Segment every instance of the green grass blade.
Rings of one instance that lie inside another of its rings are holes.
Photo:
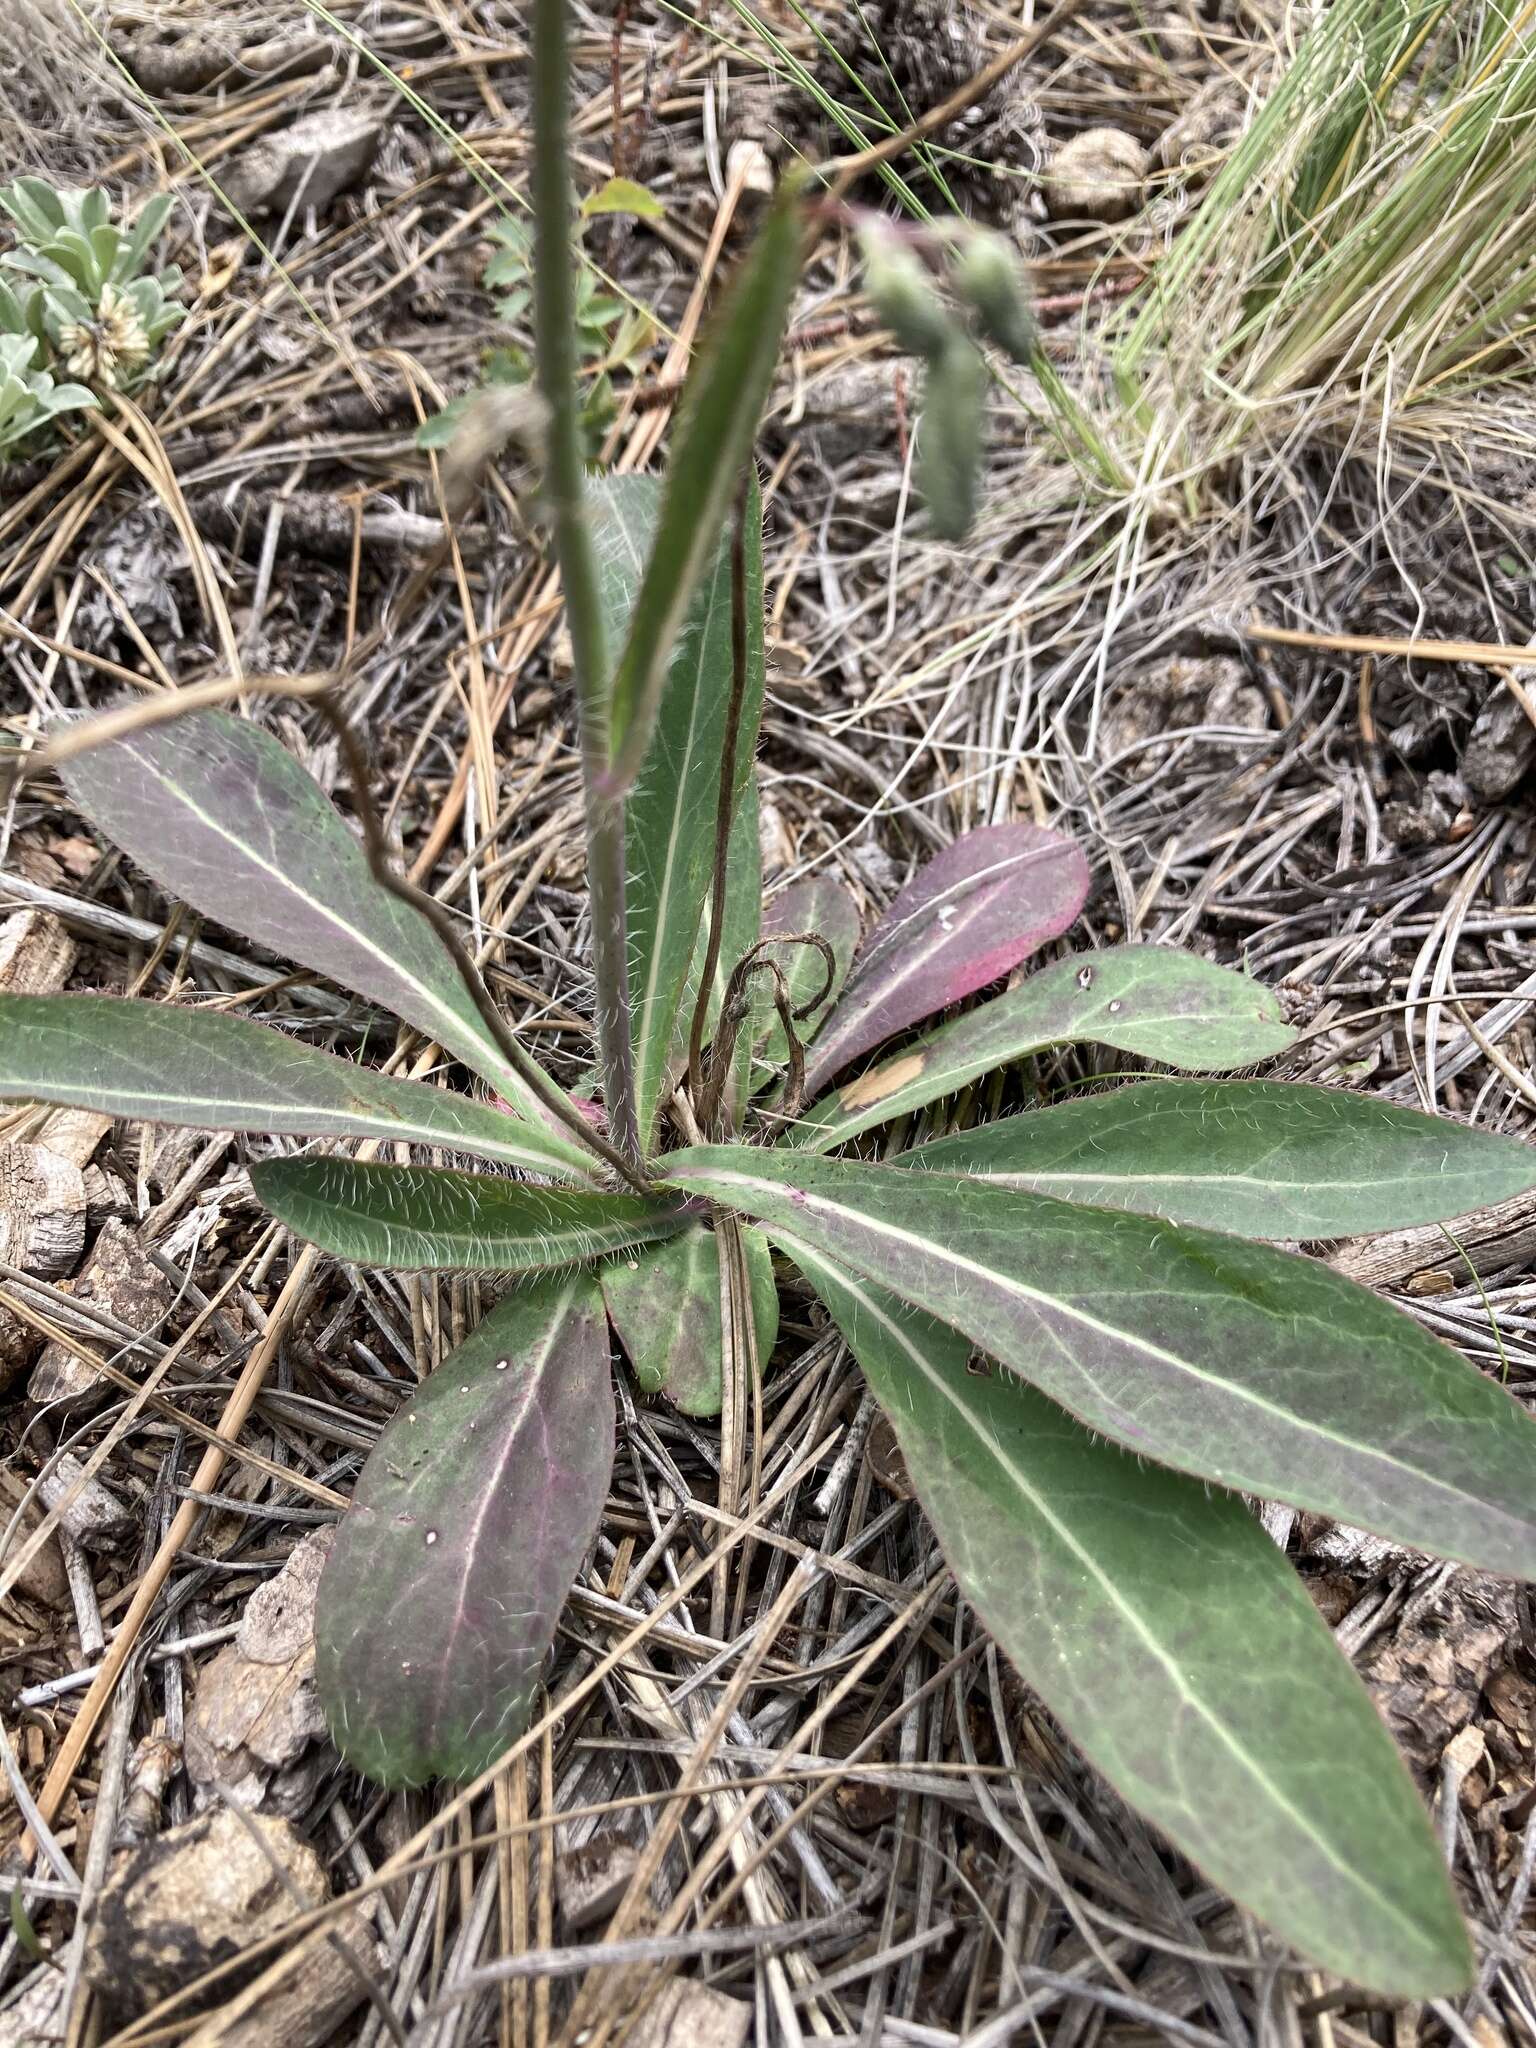
[[[1238,1502],[1098,1443],[1040,1394],[1004,1376],[970,1373],[965,1340],[831,1263],[791,1233],[774,1232],[829,1307],[895,1430],[913,1483],[962,1590],[1022,1675],[1111,1782],[1213,1879],[1308,1956],[1347,1980],[1402,1998],[1456,1991],[1470,1980],[1471,1952],[1428,1817],[1371,1703],[1282,1554]]]

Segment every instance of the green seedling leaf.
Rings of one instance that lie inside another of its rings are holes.
[[[310,1157],[268,1160],[251,1167],[252,1190],[279,1221],[339,1259],[366,1266],[527,1273],[582,1262],[616,1249],[670,1235],[683,1222],[675,1204],[638,1196],[600,1194],[541,1187],[459,1170]]]
[[[163,887],[236,932],[381,1005],[425,1033],[485,1078],[521,1114],[545,1128],[545,1111],[496,1046],[439,938],[425,917],[375,881],[362,846],[315,782],[276,739],[248,722],[220,713],[205,713],[131,734],[74,757],[60,770],[71,800]],[[589,1158],[572,1140],[551,1133],[548,1143],[585,1173]]]
[[[649,1144],[678,1037],[685,1043],[692,1004],[684,1001],[702,937],[711,882],[720,772],[732,680],[730,548],[722,539],[693,597],[668,673],[650,752],[628,800],[626,853],[632,1020],[637,1108],[642,1139]],[[657,530],[662,495],[655,479],[613,474],[593,486],[594,533],[609,645],[619,646],[627,630]],[[744,806],[752,786],[764,677],[761,517],[755,490],[747,521],[748,681],[737,745],[736,804]],[[759,895],[755,864],[749,861],[742,886]],[[722,954],[724,976],[740,956]]]
[[[1014,989],[935,1031],[816,1103],[786,1142],[826,1151],[863,1130],[944,1097],[1001,1065],[1060,1044],[1092,1042],[1193,1072],[1221,1072],[1267,1060],[1286,1050],[1294,1039],[1274,994],[1241,975],[1175,950],[1151,946],[1129,946],[1073,957],[1043,969]]]
[[[811,1037],[837,1000],[846,981],[859,938],[860,920],[857,906],[849,890],[832,875],[816,875],[788,885],[764,906],[761,935],[767,939],[794,934],[816,933],[832,948],[832,972],[818,946],[781,944],[765,948],[765,956],[775,962],[784,976],[790,1008],[798,1010],[821,994],[815,1010],[795,1027],[803,1043]],[[789,1049],[769,993],[760,991],[757,1008],[770,1022],[765,1037],[759,1040],[759,1057],[777,1064],[787,1061]]]
[[[317,1604],[316,1669],[319,1694],[333,1738],[349,1764],[388,1785],[418,1785],[436,1777],[467,1780],[487,1768],[524,1728],[562,1607],[600,1521],[612,1467],[615,1423],[606,1331],[596,1286],[584,1275],[567,1275],[534,1285],[503,1300],[386,1426],[364,1469],[323,1571]]]
[[[601,1281],[608,1312],[643,1392],[663,1393],[684,1413],[704,1417],[719,1415],[722,1403],[722,1293],[718,1235],[703,1224],[695,1224],[672,1239],[619,1256],[602,1268]],[[765,1367],[776,1337],[779,1316],[777,1292],[767,1240],[749,1226],[740,1233],[748,1268],[758,1360]]]
[[[564,1150],[523,1119],[418,1082],[392,1079],[312,1047],[247,1018],[117,997],[0,995],[0,1100],[65,1104],[138,1120],[200,1129],[319,1137],[384,1138],[466,1152],[529,1172],[570,1177]]]
[[[472,392],[462,394],[449,401],[438,413],[425,420],[417,427],[414,438],[416,448],[423,451],[440,451],[452,445],[477,394]]]
[[[807,1055],[806,1087],[813,1089],[880,1043],[997,980],[1074,923],[1086,899],[1090,873],[1080,848],[1068,838],[1032,824],[982,827],[963,836],[924,865],[888,906],[857,956],[846,987]]]
[[[648,219],[663,218],[666,210],[662,201],[644,186],[626,177],[613,177],[582,201],[579,210],[583,218],[602,215],[623,214]]]
[[[25,240],[34,244],[45,244],[64,223],[66,218],[60,194],[43,180],[34,176],[25,176],[0,190],[0,207],[10,214]]]
[[[919,1147],[901,1158],[911,1168],[957,1172],[1066,1199],[1259,1238],[1322,1239],[1414,1226],[1453,1217],[1536,1188],[1536,1149],[1521,1139],[1498,1136],[1342,1090],[1260,1081],[1198,1082],[1154,1080],[1013,1117]]]
[[[1319,1263],[1236,1238],[1067,1202],[953,1175],[739,1148],[698,1149],[667,1160],[668,1182],[783,1230],[959,1330],[1094,1429],[1146,1457],[1227,1486],[1369,1528],[1398,1542],[1516,1576],[1536,1576],[1536,1426],[1504,1391],[1403,1314]]]
[[[925,374],[918,444],[918,480],[936,536],[955,543],[964,539],[973,521],[982,460],[990,373],[980,352],[967,336],[956,330],[941,349],[929,358]]]
[[[832,1264],[792,1234],[774,1233],[826,1302],[894,1428],[912,1481],[958,1583],[1000,1646],[1100,1771],[1211,1878],[1317,1963],[1352,1982],[1401,1998],[1454,1992],[1470,1981],[1471,1952],[1429,1820],[1372,1704],[1283,1555],[1238,1501],[1100,1444],[1036,1391],[1000,1374],[971,1373],[965,1339]]]
[[[777,201],[726,291],[724,302],[695,362],[676,429],[655,541],[614,680],[611,719],[615,781],[621,789],[631,785],[648,751],[674,648],[697,586],[728,524],[729,509],[747,465],[771,383],[799,271],[801,228],[794,194],[786,193]]]

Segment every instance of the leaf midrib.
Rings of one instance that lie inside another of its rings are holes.
[[[1341,1859],[1300,1809],[1282,1792],[1189,1687],[1136,1609],[1128,1604],[1092,1554],[1056,1516],[991,1436],[912,1346],[901,1326],[891,1321],[846,1268],[834,1266],[838,1284],[848,1288],[896,1340],[917,1369],[1029,1501],[1168,1676],[1182,1703],[1204,1722],[1236,1761],[1319,1849],[1329,1864],[1413,1933],[1419,1946],[1423,1946],[1422,1930],[1397,1902],[1366,1883],[1354,1863]],[[813,1267],[821,1260],[784,1230],[774,1231],[790,1254]]]
[[[255,868],[275,879],[287,893],[313,911],[334,930],[356,940],[395,977],[420,994],[433,1012],[459,1029],[468,1031],[501,1076],[517,1080],[487,1037],[466,1013],[459,1011],[390,956],[360,927],[343,919],[335,911],[300,887],[287,872],[262,856],[252,843],[233,834],[196,803],[153,762],[138,754],[141,765],[188,812],[227,845],[239,851]]]
[[[1307,1436],[1400,1473],[1422,1487],[1432,1488],[1455,1504],[1508,1518],[1508,1512],[1386,1452],[1342,1436],[1311,1419],[1291,1415],[1262,1395],[1231,1380],[1223,1379],[1131,1330],[1102,1321],[1069,1302],[1029,1286],[950,1250],[939,1242],[806,1190],[804,1201],[864,1229],[920,1251],[1042,1310],[1052,1310],[1079,1325],[1162,1363],[1195,1382],[1242,1401]],[[789,1191],[773,1182],[760,1182],[727,1169],[713,1169],[713,1178],[784,1195]],[[1161,1462],[1172,1462],[1164,1452]]]
[[[531,1414],[569,1316],[579,1282],[578,1276],[571,1276],[550,1306],[548,1323],[541,1338],[539,1354],[518,1376],[517,1390],[520,1397],[517,1412],[503,1432],[500,1453],[494,1469],[494,1480],[500,1481],[519,1448],[521,1430]],[[481,1490],[480,1500],[467,1534],[451,1630],[453,1640],[463,1625],[467,1588],[477,1561],[479,1547],[491,1506],[501,1500],[500,1484],[488,1483]],[[443,1724],[443,1704],[449,1677],[449,1659],[443,1660],[434,1689],[437,1701],[436,1724],[440,1732]],[[445,1361],[437,1370],[447,1370],[452,1361]]]

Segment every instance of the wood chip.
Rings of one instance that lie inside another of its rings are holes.
[[[133,1519],[127,1506],[99,1479],[87,1475],[84,1463],[68,1452],[53,1460],[47,1473],[39,1482],[39,1495],[46,1506],[57,1513],[58,1524],[83,1547],[90,1549],[110,1548],[130,1529]]]
[[[87,1204],[81,1169],[42,1146],[0,1140],[0,1260],[40,1280],[53,1281],[74,1270],[84,1246]],[[0,1389],[10,1384],[36,1355],[41,1341],[31,1323],[0,1303]]]
[[[609,1834],[596,1836],[588,1842],[562,1853],[556,1860],[556,1889],[563,1927],[568,1937],[607,1922],[626,1890],[639,1862],[639,1847],[625,1838]]]
[[[1468,1264],[1480,1276],[1536,1261],[1536,1189],[1441,1224],[1417,1226],[1340,1244],[1326,1261],[1345,1276],[1371,1288],[1410,1286],[1419,1295],[1436,1291],[1426,1276],[1445,1275],[1446,1291],[1470,1284]]]
[[[67,1612],[73,1603],[59,1545],[51,1535],[35,1556],[22,1570],[15,1583],[15,1590],[46,1607],[59,1612]],[[26,1480],[17,1472],[0,1469],[0,1513],[8,1521],[28,1491]],[[12,1542],[12,1555],[16,1554],[37,1529],[44,1517],[44,1508],[35,1496],[22,1515]]]
[[[233,2022],[210,2021],[201,2039],[211,2048],[312,2048],[331,2039],[338,2027],[366,1996],[364,1975],[376,1981],[387,1978],[390,1960],[361,1909],[351,1907],[330,1924],[329,1934],[315,1934],[305,1945],[300,1960],[261,2003],[257,2010]],[[359,1968],[353,1969],[336,1944],[345,1944]]]
[[[195,1703],[186,1727],[185,1758],[188,1773],[202,1797],[219,1788],[250,1809],[261,1805],[273,1774],[294,1763],[326,1729],[315,1691],[314,1613],[318,1583],[333,1531],[315,1531],[296,1546],[282,1570],[250,1597],[236,1638],[200,1673]]]
[[[670,1980],[627,2036],[629,2048],[746,2048],[754,2012],[751,2006],[705,1986],[679,1979]]]
[[[61,921],[51,913],[40,909],[24,909],[0,921],[0,991],[11,994],[30,995],[58,993],[66,986],[77,956],[76,944]]]
[[[243,1816],[221,1806],[121,1855],[104,1884],[86,1935],[84,1972],[115,2016],[131,2017],[329,1897],[329,1884],[319,1857],[288,1822],[261,1816]],[[269,2032],[268,2041],[288,2038]]]

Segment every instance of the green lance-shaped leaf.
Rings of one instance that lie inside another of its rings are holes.
[[[222,1131],[388,1139],[466,1152],[532,1173],[570,1177],[566,1148],[541,1128],[495,1108],[418,1082],[393,1079],[292,1039],[267,1025],[232,1015],[117,997],[0,995],[0,1099],[64,1104],[148,1122]]]
[[[586,1275],[566,1275],[537,1284],[502,1301],[387,1425],[366,1465],[323,1572],[316,1611],[316,1665],[319,1694],[334,1740],[349,1764],[388,1784],[418,1785],[434,1777],[469,1779],[488,1767],[524,1727],[561,1610],[599,1522],[611,1475],[615,1423],[606,1329],[596,1287]]]
[[[539,1187],[492,1176],[447,1169],[310,1157],[267,1160],[251,1168],[251,1184],[260,1201],[285,1225],[330,1254],[356,1264],[397,1268],[529,1272],[584,1262],[610,1251],[669,1235],[683,1224],[675,1204],[643,1197]]]
[[[774,1232],[826,1302],[895,1430],[912,1482],[962,1590],[1021,1674],[1118,1790],[1212,1878],[1309,1957],[1347,1980],[1402,1998],[1452,1992],[1470,1981],[1471,1952],[1432,1828],[1370,1700],[1283,1555],[1237,1500],[1100,1444],[1041,1394],[1004,1375],[971,1373],[965,1339],[833,1264],[789,1233]]]
[[[700,1148],[667,1161],[668,1181],[794,1235],[960,1331],[1092,1427],[1137,1452],[1205,1479],[1367,1527],[1397,1541],[1519,1577],[1536,1576],[1536,1426],[1504,1391],[1398,1310],[1319,1263],[1245,1240],[944,1174],[735,1148]]]
[[[825,1151],[864,1130],[952,1093],[1000,1065],[1063,1043],[1093,1042],[1192,1072],[1221,1072],[1256,1063],[1282,1053],[1294,1040],[1274,994],[1244,976],[1185,953],[1154,946],[1127,946],[1074,957],[1042,970],[1017,987],[936,1030],[815,1103],[785,1142]]]
[[[723,1375],[722,1306],[719,1237],[704,1224],[695,1224],[674,1238],[621,1255],[606,1264],[600,1275],[608,1312],[643,1391],[664,1394],[685,1414],[714,1417],[721,1410]],[[750,1226],[740,1233],[748,1271],[758,1361],[765,1367],[777,1334],[778,1298],[767,1240]]]
[[[656,538],[612,689],[612,742],[616,782],[621,789],[633,783],[648,749],[676,639],[687,615],[692,595],[729,522],[729,509],[750,456],[774,371],[799,271],[801,233],[796,192],[787,188],[778,198],[730,284],[691,372],[674,440]]]
[[[1257,1238],[1322,1239],[1426,1224],[1507,1199],[1536,1187],[1536,1146],[1341,1090],[1263,1081],[1201,1082],[1152,1080],[1009,1118],[924,1145],[901,1157],[910,1168],[964,1173],[993,1183]]]
[[[728,536],[720,540],[692,599],[666,678],[651,746],[627,804],[627,901],[636,1100],[641,1136],[649,1144],[673,1049],[688,1037],[690,972],[702,947],[711,881],[721,759],[732,682],[730,549]],[[622,644],[656,534],[661,488],[652,478],[616,474],[593,486],[594,532],[609,645]],[[754,484],[747,516],[747,683],[736,749],[735,801],[740,819],[750,800],[764,683],[763,598],[760,501]],[[759,894],[754,854],[737,880],[754,904]],[[744,851],[746,826],[732,834],[733,856]],[[735,954],[722,958],[722,976],[734,965]]]
[[[759,938],[762,910],[759,795],[754,771],[739,797],[730,827],[721,943],[706,1008],[703,1046],[713,1045],[732,971]],[[668,1085],[675,1085],[686,1071],[691,1023],[698,997],[712,919],[712,905],[706,902],[687,982],[684,989],[667,1068]],[[733,1118],[741,1109],[750,1080],[752,1030],[750,1018],[740,1032],[723,1100]]]
[[[379,886],[363,849],[318,785],[276,739],[249,722],[221,713],[203,713],[143,730],[93,748],[65,762],[60,773],[73,801],[164,888],[243,936],[379,1004],[429,1036],[488,1080],[519,1112],[543,1126],[547,1115],[496,1046],[440,939],[420,911]],[[550,1142],[585,1172],[588,1158],[573,1141],[553,1135]]]

